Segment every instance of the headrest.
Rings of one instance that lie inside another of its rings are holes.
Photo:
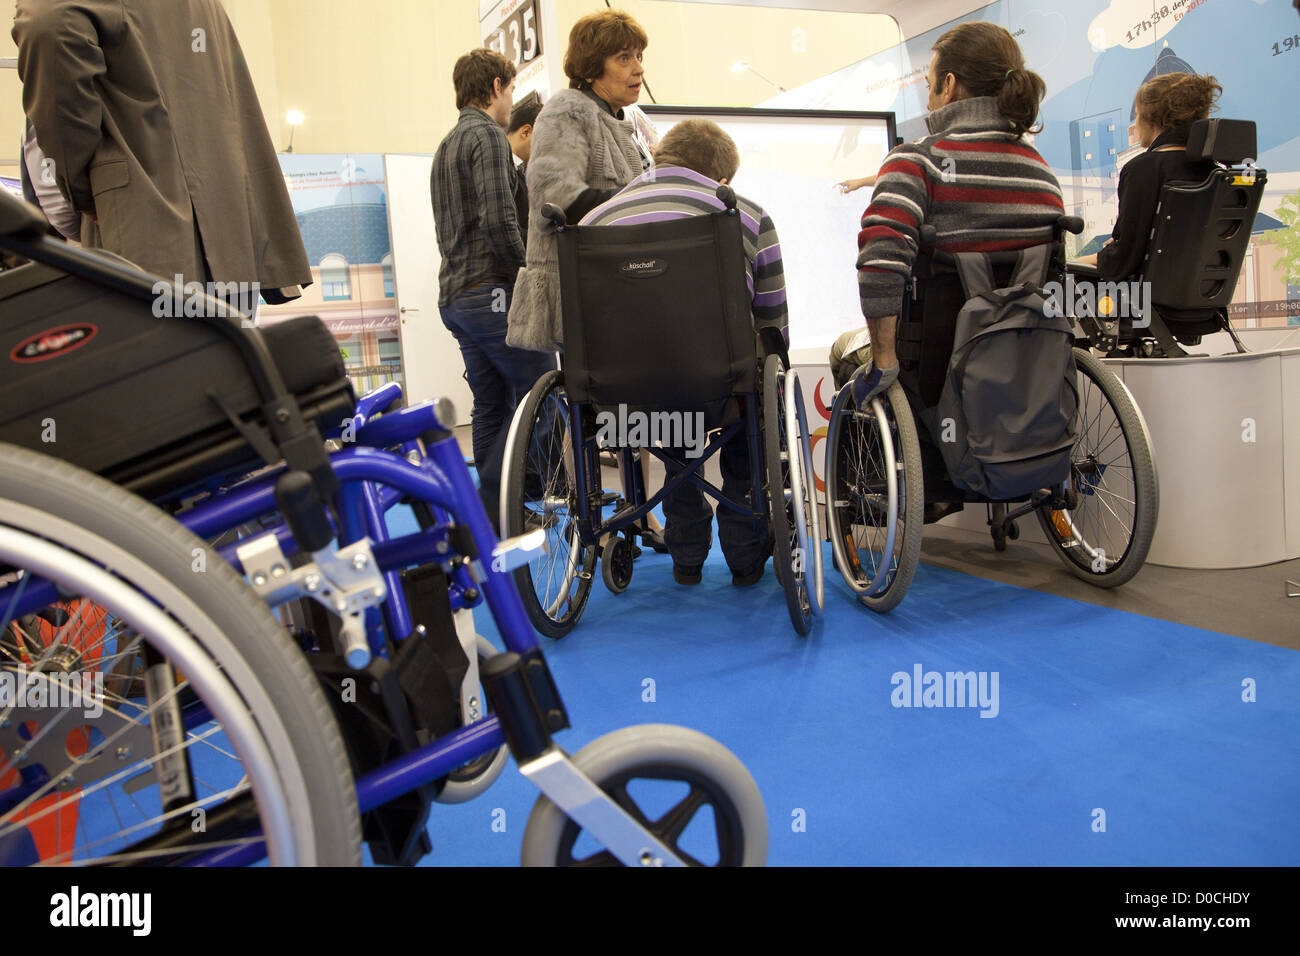
[[[26,239],[35,239],[44,234],[47,228],[47,222],[42,212],[35,207],[8,194],[5,190],[0,190],[0,235]]]
[[[1254,121],[1213,118],[1195,121],[1190,127],[1187,148],[1187,160],[1192,161],[1212,161],[1230,165],[1257,159],[1256,144],[1256,125]]]

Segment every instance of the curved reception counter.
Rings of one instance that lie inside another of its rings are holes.
[[[1154,448],[1160,496],[1160,511],[1148,563],[1188,569],[1224,569],[1260,566],[1300,557],[1300,347],[1246,353],[1166,359],[1112,359],[1106,363],[1126,385],[1144,415]],[[824,412],[833,398],[833,387],[824,355],[801,353],[791,356],[805,392],[811,427],[824,435]],[[986,531],[985,508],[975,505],[943,520],[942,524],[980,532]],[[1024,540],[1044,540],[1037,521],[1023,519],[1019,524]],[[825,455],[824,446],[814,438],[814,460]],[[1264,345],[1266,340],[1247,335],[1247,347]]]

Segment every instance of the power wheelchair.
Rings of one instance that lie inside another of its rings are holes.
[[[1068,314],[1047,320],[1043,289],[1064,276],[1064,231],[1078,233],[1084,224],[1076,217],[1060,217],[1051,247],[1006,253],[945,253],[934,250],[934,227],[922,226],[920,254],[907,287],[897,332],[900,378],[864,412],[857,409],[847,384],[839,389],[830,413],[825,466],[827,524],[835,565],[860,602],[877,613],[892,610],[904,598],[919,563],[923,523],[976,502],[987,505],[989,530],[998,551],[1019,536],[1018,519],[1035,513],[1051,546],[1072,574],[1096,586],[1113,587],[1128,581],[1142,565],[1150,545],[1158,510],[1158,490],[1150,437],[1139,410],[1122,382],[1093,355]],[[1051,358],[1067,371],[1047,385],[1042,408],[1018,404],[986,409],[981,426],[959,435],[936,414],[949,379],[957,373],[953,345],[963,307],[977,298],[993,306],[1021,293],[1039,296],[1027,314],[975,330],[987,343],[1000,335],[1003,361],[993,383],[1035,373],[1022,362],[1016,367],[1018,337],[1039,327],[1054,335]],[[947,463],[1044,421],[1056,427],[1038,459],[1028,461],[1024,477],[978,489],[952,475]],[[943,441],[955,443],[946,456],[939,451]],[[984,285],[971,285],[976,273],[987,279]]]
[[[558,231],[564,348],[561,369],[541,377],[517,410],[508,435],[500,524],[507,537],[543,529],[549,550],[514,572],[530,619],[541,634],[558,639],[570,631],[585,610],[598,557],[608,589],[620,594],[631,582],[636,525],[677,486],[689,481],[724,507],[750,518],[761,535],[770,524],[777,570],[794,630],[807,635],[823,606],[824,584],[819,543],[821,536],[806,415],[796,373],[783,368],[784,343],[759,342],[753,327],[739,216],[733,191],[724,185],[717,190],[725,211],[641,225],[569,226],[562,211],[549,203],[543,212]],[[601,440],[601,416],[696,416],[712,439],[694,459],[669,443],[638,442],[639,451],[672,466],[662,490],[648,495],[631,444]],[[747,501],[733,500],[702,477],[703,464],[741,432],[747,437],[750,491]],[[605,491],[601,478],[601,446],[617,455],[623,492]]]
[[[1183,346],[1198,346],[1204,334],[1222,331],[1229,333],[1239,354],[1247,351],[1230,322],[1228,312],[1267,181],[1267,172],[1253,165],[1257,151],[1255,122],[1229,119],[1206,119],[1193,123],[1188,134],[1187,160],[1205,164],[1206,174],[1200,182],[1168,182],[1162,189],[1139,281],[1149,284],[1149,314],[1136,323],[1131,317],[1089,314],[1079,320],[1094,346],[1112,357],[1156,358],[1188,356]],[[1097,267],[1071,261],[1066,268],[1077,280],[1101,281]]]
[[[682,727],[634,726],[597,739],[571,758],[551,740],[569,720],[509,572],[545,545],[540,531],[498,542],[454,437],[440,425],[434,402],[401,408],[396,384],[356,400],[331,335],[314,317],[258,329],[224,303],[195,292],[198,317],[157,317],[159,281],[124,262],[46,238],[43,219],[33,208],[0,195],[0,248],[28,262],[0,274],[0,444],[0,537],[0,864],[55,862],[161,865],[358,863],[364,839],[377,863],[412,864],[431,849],[426,832],[432,802],[466,800],[491,785],[509,753],[542,792],[523,835],[522,861],[532,865],[679,865],[700,863],[700,840],[715,843],[717,865],[759,865],[766,858],[767,824],[760,794],[744,766],[718,742]],[[642,778],[687,782],[691,793],[664,816],[647,817],[626,784]],[[475,633],[471,610],[487,605],[507,646],[500,654]],[[403,502],[415,512],[417,533],[390,535],[387,513]],[[583,830],[605,849],[576,860],[575,846]]]

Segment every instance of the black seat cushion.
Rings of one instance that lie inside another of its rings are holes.
[[[257,465],[259,457],[226,412],[253,426],[260,422],[261,397],[237,347],[210,322],[195,318],[156,318],[149,299],[104,288],[99,284],[33,263],[0,275],[0,440],[58,456],[155,499],[211,475]],[[356,404],[334,337],[316,317],[303,317],[272,326],[260,333],[307,415],[323,432],[337,431]]]

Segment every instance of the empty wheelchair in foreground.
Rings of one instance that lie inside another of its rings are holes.
[[[545,210],[558,232],[565,346],[561,369],[540,378],[517,410],[508,434],[500,523],[507,537],[543,529],[549,550],[514,572],[528,615],[540,633],[557,639],[570,631],[584,611],[599,559],[605,584],[617,594],[630,584],[637,526],[671,490],[689,481],[724,508],[747,517],[761,536],[770,526],[774,559],[792,623],[799,634],[807,634],[823,604],[820,531],[806,416],[796,373],[786,370],[775,349],[761,349],[754,330],[735,195],[725,185],[717,191],[726,211],[642,225],[571,227],[553,205]],[[706,481],[702,466],[728,442],[742,434],[748,447],[749,495],[741,501]],[[670,469],[663,489],[649,495],[631,442]],[[600,466],[601,449],[612,449],[618,458],[622,491],[606,491]],[[607,427],[638,419],[647,435],[638,441]],[[676,429],[693,432],[696,455],[687,455]]]
[[[1140,569],[1150,546],[1158,511],[1158,488],[1150,438],[1140,412],[1123,382],[1089,351],[1087,339],[1076,341],[1073,319],[1045,306],[1043,288],[1064,275],[1062,232],[1082,229],[1079,219],[1062,216],[1054,243],[1019,252],[946,254],[933,250],[933,228],[923,227],[922,244],[898,326],[899,379],[865,411],[856,409],[848,386],[841,388],[831,408],[825,469],[827,525],[837,568],[862,603],[873,610],[889,611],[904,598],[919,562],[923,525],[971,503],[986,505],[990,533],[998,551],[1020,536],[1018,520],[1034,514],[1054,552],[1074,576],[1102,588],[1122,585]]]
[[[454,437],[440,425],[433,402],[400,409],[396,385],[356,400],[332,336],[314,317],[257,330],[216,300],[203,300],[210,318],[154,318],[155,278],[111,258],[43,237],[43,221],[31,208],[0,195],[0,247],[31,261],[0,274],[0,349],[23,358],[0,387],[0,501],[0,863],[116,864],[357,863],[365,840],[377,862],[412,864],[430,849],[425,837],[435,801],[481,793],[500,771],[507,748],[542,793],[524,832],[522,858],[528,864],[753,865],[765,860],[768,825],[757,787],[739,760],[712,739],[681,727],[635,726],[598,738],[571,758],[551,740],[570,723],[509,573],[543,543],[541,533],[497,541]],[[646,815],[628,783],[645,779],[686,782],[690,793],[665,815]],[[471,611],[491,612],[507,648],[499,655],[476,636]],[[391,535],[386,515],[403,503],[413,509],[419,530]]]

